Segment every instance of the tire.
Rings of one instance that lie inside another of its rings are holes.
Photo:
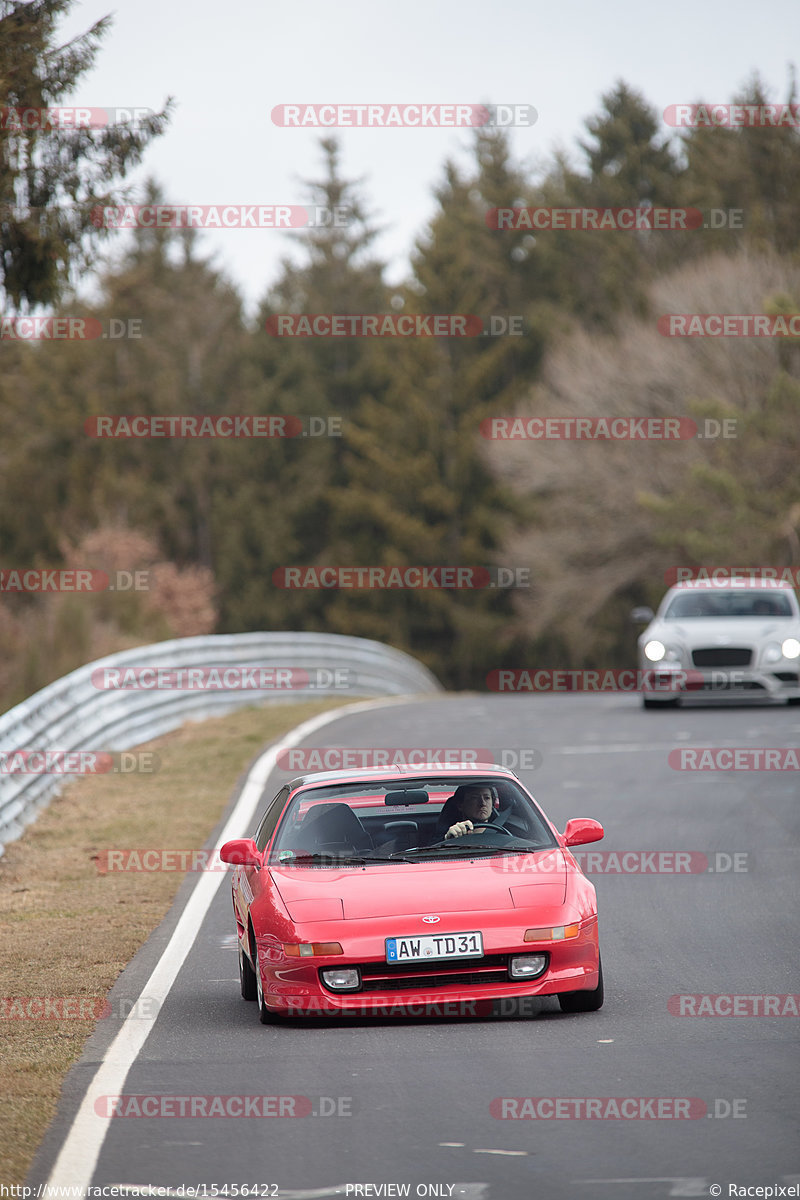
[[[257,984],[255,972],[250,962],[242,948],[241,942],[239,942],[238,949],[239,973],[240,985],[242,998],[247,1001],[253,1001],[257,999]]]
[[[648,710],[669,708],[673,709],[678,707],[679,703],[678,697],[666,700],[654,700],[647,697],[643,697],[643,707]]]
[[[599,973],[598,986],[592,990],[579,990],[557,994],[562,1012],[568,1013],[591,1012],[599,1010],[602,1006],[604,999],[604,989],[602,963],[599,960]]]

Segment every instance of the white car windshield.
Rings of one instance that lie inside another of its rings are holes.
[[[790,618],[795,615],[788,596],[779,594],[767,594],[752,590],[735,591],[731,590],[719,591],[704,590],[684,592],[674,596],[663,615],[663,620],[681,620],[695,618]]]

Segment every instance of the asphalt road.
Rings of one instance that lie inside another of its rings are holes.
[[[797,992],[798,773],[789,771],[678,771],[668,764],[669,751],[681,746],[800,747],[800,709],[747,706],[644,712],[634,696],[548,696],[530,697],[462,696],[392,706],[339,719],[309,745],[482,747],[514,753],[538,748],[542,765],[518,773],[560,829],[570,816],[592,816],[605,825],[606,839],[586,849],[704,852],[712,869],[681,875],[610,871],[591,875],[598,889],[607,1003],[598,1014],[565,1015],[553,999],[501,1018],[258,1023],[256,1006],[240,1000],[229,888],[224,883],[125,1083],[125,1094],[306,1096],[316,1114],[301,1118],[133,1118],[110,1121],[92,1184],[183,1186],[261,1185],[257,1194],[305,1197],[393,1195],[594,1200],[732,1194],[728,1187],[799,1183],[797,1126],[797,1018],[769,1016],[679,1016],[667,1008],[674,995],[764,996]],[[697,1119],[547,1119],[496,1119],[490,1102],[500,1098],[697,1098],[709,1113]],[[100,1029],[74,1072],[28,1182],[43,1182],[113,1030]],[[195,880],[188,879],[174,911],[121,978],[112,995],[135,997],[145,984]],[[266,790],[270,797],[287,775],[276,772]]]

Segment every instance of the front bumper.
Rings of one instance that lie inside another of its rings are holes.
[[[731,698],[774,699],[783,701],[800,697],[800,669],[797,664],[781,663],[768,667],[685,667],[678,664],[655,664],[642,662],[642,670],[647,672],[649,686],[643,687],[642,693],[648,700],[669,702],[679,696],[721,699]]]
[[[273,938],[258,938],[265,1005],[276,1014],[293,1015],[325,1014],[354,1015],[376,1014],[439,1015],[489,1015],[494,1003],[575,990],[593,990],[600,980],[597,916],[583,921],[579,935],[571,940],[524,942],[518,922],[512,930],[484,929],[484,958],[440,960],[423,971],[409,965],[409,978],[386,961],[383,937],[374,932],[361,935],[346,934],[341,923],[326,925],[324,936],[315,934],[314,940],[340,941],[345,955],[303,959],[287,958]],[[358,991],[335,993],[320,982],[321,969],[352,966],[362,968],[362,987]],[[534,979],[519,980],[508,977],[507,962],[510,956],[546,953],[549,960],[543,974]],[[385,935],[392,936],[398,932],[398,921],[390,921]]]

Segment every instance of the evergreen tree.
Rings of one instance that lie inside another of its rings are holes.
[[[686,185],[689,202],[705,209],[740,210],[743,230],[732,230],[726,225],[703,233],[704,242],[708,247],[728,249],[732,243],[739,245],[744,237],[760,248],[772,244],[780,253],[794,253],[800,245],[797,216],[797,198],[800,191],[800,130],[793,124],[771,125],[764,123],[731,128],[699,126],[688,131],[683,138],[683,147],[687,160]],[[756,76],[735,100],[737,105],[762,107],[770,104],[764,85]],[[785,101],[786,105],[796,105],[798,99],[793,79]]]
[[[575,177],[574,183],[576,196],[582,194],[594,204],[611,206],[636,204],[649,199],[653,204],[672,204],[677,198],[680,169],[675,155],[660,131],[660,123],[654,111],[641,94],[637,93],[622,81],[618,81],[613,90],[602,96],[603,109],[600,114],[587,120],[586,128],[594,142],[580,142],[589,170],[588,178]]]
[[[218,488],[236,487],[236,467],[226,465],[231,448],[218,440],[96,438],[87,434],[84,423],[95,416],[198,415],[240,411],[244,330],[239,296],[198,254],[197,235],[190,230],[137,229],[128,255],[101,280],[103,298],[97,306],[70,305],[69,315],[95,319],[106,333],[112,328],[126,336],[75,340],[49,340],[27,345],[8,343],[17,365],[0,383],[0,445],[6,447],[4,469],[0,475],[0,547],[7,562],[55,564],[60,561],[62,539],[78,541],[86,532],[109,521],[140,530],[155,539],[163,554],[177,562],[215,566],[215,548],[212,542],[214,495]],[[20,511],[19,498],[36,494],[36,506]],[[159,202],[159,193],[151,187],[148,201]]]
[[[320,180],[307,182],[310,210],[327,210],[332,220],[296,235],[304,255],[301,261],[284,260],[282,275],[260,306],[257,328],[246,361],[248,411],[315,418],[335,422],[342,436],[299,437],[236,446],[239,470],[236,490],[230,491],[217,510],[217,521],[225,529],[225,553],[219,564],[223,629],[326,629],[329,593],[282,591],[271,582],[274,571],[286,565],[330,563],[332,542],[330,488],[347,486],[343,454],[363,396],[385,392],[389,366],[379,343],[372,338],[282,337],[267,331],[267,320],[283,314],[349,314],[386,312],[389,299],[382,280],[383,265],[372,256],[372,243],[377,233],[357,182],[342,177],[336,140],[322,139],[324,174]]]
[[[537,194],[535,203],[545,206],[588,209],[670,207],[680,203],[683,170],[677,154],[659,131],[658,117],[642,96],[621,81],[602,97],[602,111],[585,122],[590,139],[579,142],[584,158],[583,169],[574,170],[563,155],[558,156]],[[644,312],[646,284],[658,272],[677,264],[684,255],[698,251],[700,232],[661,231],[565,230],[538,233],[531,262],[548,281],[554,301],[593,325],[609,327],[621,310]]]
[[[135,124],[120,122],[101,128],[59,127],[59,123],[20,115],[58,105],[93,64],[111,18],[100,19],[86,33],[61,46],[55,41],[57,19],[70,10],[74,0],[0,0],[0,227],[0,296],[5,295],[5,307],[23,308],[54,304],[60,298],[70,273],[93,264],[93,254],[99,242],[109,231],[96,223],[95,206],[118,204],[121,194],[114,188],[132,167],[139,163],[149,142],[165,129],[170,105]]]
[[[519,261],[513,252],[521,240],[488,226],[487,211],[512,205],[522,186],[521,176],[509,163],[507,140],[502,133],[479,131],[475,139],[473,171],[465,177],[450,163],[437,193],[438,211],[414,255],[414,278],[398,294],[405,311],[417,314],[454,314],[480,316],[489,330],[491,318],[522,319],[523,336],[420,338],[385,343],[384,353],[391,366],[387,395],[364,398],[355,428],[345,447],[348,482],[330,493],[337,560],[369,564],[485,567],[496,563],[502,536],[518,512],[486,466],[479,424],[484,418],[501,414],[517,399],[528,373],[538,365],[543,339],[523,299]],[[487,671],[501,664],[511,636],[512,610],[508,593],[495,590],[429,589],[339,592],[326,608],[327,618],[338,631],[366,631],[422,657],[440,678],[455,686],[480,686]]]

